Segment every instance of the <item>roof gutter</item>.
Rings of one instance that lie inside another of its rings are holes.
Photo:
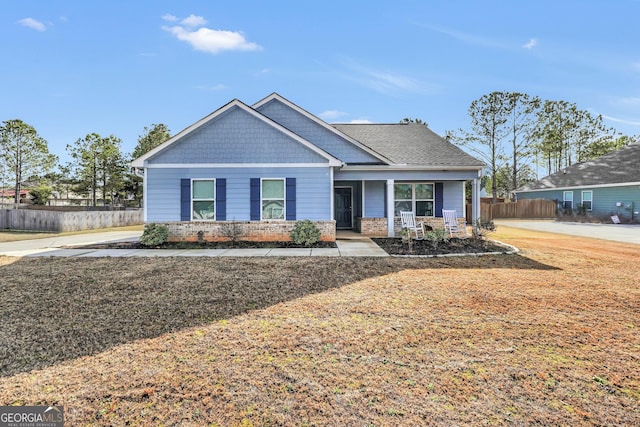
[[[341,169],[345,171],[386,171],[390,170],[397,171],[413,171],[417,170],[428,171],[479,171],[479,177],[482,176],[482,171],[485,166],[457,166],[435,165],[414,165],[404,164],[382,165],[351,165],[346,164]]]

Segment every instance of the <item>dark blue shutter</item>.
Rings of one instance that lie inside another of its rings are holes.
[[[215,207],[216,211],[216,220],[221,221],[226,221],[226,178],[216,178],[216,197],[215,201],[216,205]]]
[[[260,178],[250,178],[250,219],[253,221],[259,221],[261,218],[260,193]]]
[[[296,178],[286,178],[286,220],[296,220]]]
[[[191,180],[187,178],[188,179],[181,179],[181,201],[180,205],[181,209],[181,221],[191,221]]]
[[[443,183],[441,182],[436,182],[435,185],[435,217],[442,217],[443,201]]]

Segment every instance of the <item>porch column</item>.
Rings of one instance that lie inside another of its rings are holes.
[[[365,180],[362,180],[361,183],[361,218],[365,218],[366,217],[365,200]]]
[[[472,182],[472,225],[476,226],[475,225],[476,221],[480,219],[480,198],[479,194],[480,180],[475,178]]]
[[[388,237],[394,237],[394,202],[394,180],[389,178],[386,182],[387,198],[386,212],[388,229]]]

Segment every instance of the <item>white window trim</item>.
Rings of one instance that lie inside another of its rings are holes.
[[[394,181],[394,197],[393,201],[394,209],[395,214],[395,201],[407,201],[410,199],[395,199],[395,185],[410,184],[412,188],[411,211],[417,216],[415,210],[416,202],[421,201],[431,201],[433,204],[433,214],[429,217],[435,217],[435,193],[436,189],[435,182],[427,181],[422,182],[420,181],[405,182],[403,181]],[[433,199],[416,199],[416,190],[415,185],[427,184],[432,186]]]
[[[563,207],[564,207],[566,202],[570,202],[571,204],[570,210],[571,209],[573,209],[573,191],[563,191]],[[568,200],[567,198],[567,194],[570,194],[571,196]]]
[[[286,215],[286,195],[287,191],[286,184],[286,178],[270,177],[260,178],[260,218],[262,222],[262,220],[275,221],[285,221],[287,216]],[[283,219],[267,218],[263,218],[263,200],[283,200]],[[276,181],[279,180],[283,182],[283,189],[284,191],[282,199],[278,198],[272,198],[264,199],[262,194],[263,190],[263,181]]]
[[[590,193],[591,197],[589,201],[591,205],[591,209],[587,209],[587,211],[592,211],[593,209],[593,190],[583,190],[581,193],[581,201],[583,208],[584,206],[584,197],[585,193]]]
[[[204,221],[208,222],[212,221],[216,221],[217,214],[216,191],[217,193],[216,184],[216,178],[192,178],[191,181],[190,197],[191,201],[190,202],[190,207],[191,221]],[[214,195],[213,199],[195,199],[193,196],[193,186],[195,181],[208,181],[213,182]],[[198,218],[194,218],[194,211],[193,206],[195,201],[213,201],[214,205],[214,214],[213,218],[206,219]]]

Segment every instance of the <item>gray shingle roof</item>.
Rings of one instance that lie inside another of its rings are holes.
[[[482,168],[485,164],[438,135],[422,124],[408,123],[410,124],[337,124],[331,125],[340,131],[363,144],[397,164],[428,166],[457,167],[473,167]]]
[[[588,186],[611,184],[617,184],[629,182],[640,182],[640,143],[634,143],[600,157],[592,161],[575,164],[563,170],[544,178],[521,189],[527,190]]]

